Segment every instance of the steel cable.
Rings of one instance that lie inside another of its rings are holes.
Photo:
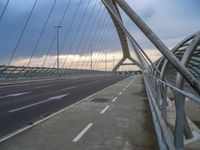
[[[112,45],[113,41],[115,40],[115,36],[113,35],[115,35],[115,31],[114,30],[112,31],[111,29],[109,35],[112,35],[110,39],[110,40],[105,41],[104,47],[102,47],[103,51],[102,52],[102,56],[100,57],[99,58],[96,63],[95,65],[101,64],[100,65],[100,66],[104,63],[102,62],[106,60],[102,59],[105,57],[105,53],[107,53],[109,49],[109,46]]]
[[[50,10],[49,15],[48,15],[43,27],[38,39],[34,48],[33,49],[31,56],[28,62],[27,66],[28,68],[30,64],[35,53],[41,39],[45,30],[48,23],[50,17],[52,13],[55,6],[57,0],[54,0],[53,4]]]
[[[94,32],[94,37],[92,38],[93,40],[94,41],[96,42],[91,42],[92,43],[96,43],[98,38],[98,34],[99,36],[98,32],[102,30],[107,20],[108,13],[107,15],[106,13],[104,20],[103,18],[102,24],[98,24],[98,25],[97,29],[95,34]],[[83,64],[82,62],[82,64],[81,68],[82,68],[84,63],[85,63],[85,59]],[[103,16],[102,15],[102,17],[103,17]],[[86,60],[86,57],[85,58]]]
[[[0,21],[1,21],[3,17],[8,5],[10,0],[7,0],[7,1],[0,16]]]
[[[42,67],[44,67],[46,63],[47,59],[52,48],[56,38],[56,32],[53,36],[53,38],[51,42],[50,47],[48,49],[43,62],[42,65]],[[70,4],[71,4],[71,0],[69,0],[66,6],[65,10],[61,19],[59,23],[60,24],[62,24],[66,15],[66,13]],[[78,9],[80,6],[81,0],[80,0],[78,5]],[[76,12],[77,14],[77,10],[78,10],[77,8]]]
[[[87,41],[84,46],[83,48],[84,48],[85,50],[88,45],[87,44],[90,37],[91,39],[91,40],[95,38],[97,38],[95,37],[99,35],[97,33],[99,29],[99,27],[100,29],[102,25],[103,25],[106,18],[106,15],[105,18],[103,20],[102,24],[101,24],[96,21],[97,17],[94,19],[94,22],[99,24],[95,25],[97,24],[93,25],[97,27],[95,28],[97,29],[93,30],[97,32],[93,32],[93,35],[92,32],[90,32],[91,34],[88,36]],[[103,11],[103,12],[100,16],[100,18],[102,18],[104,15],[105,11]],[[86,55],[83,61],[82,65],[85,63]],[[99,16],[99,13],[96,15]],[[101,20],[103,19],[101,19],[99,19]],[[81,67],[82,69],[82,66]]]
[[[109,26],[109,18],[107,13],[106,16],[105,20],[102,25],[100,29],[101,32],[103,29],[103,27],[105,27]],[[102,34],[104,35],[105,34],[109,35],[111,32],[111,30],[108,31],[110,32],[106,32],[106,30],[104,30]],[[96,36],[95,40],[94,38],[95,44],[98,40],[98,36]],[[102,47],[97,47],[97,51],[99,49],[102,49],[103,46],[106,46],[104,45],[100,46]],[[99,56],[97,54],[96,52],[96,56]],[[106,39],[105,37],[104,40]],[[96,35],[98,35],[97,33]],[[106,37],[107,37],[107,36],[106,35]],[[95,57],[94,56],[94,58],[95,58]]]
[[[18,47],[22,38],[24,33],[26,29],[30,19],[32,15],[36,5],[38,1],[39,0],[35,0],[34,4],[30,12],[25,24],[19,38],[15,47],[12,54],[8,64],[9,67],[11,63],[15,54]]]
[[[83,31],[80,39],[77,47],[77,51],[76,49],[77,53],[73,56],[76,57],[74,56],[78,53],[78,49],[79,49],[84,38],[84,36],[86,32],[89,28],[89,24],[92,17],[93,14],[94,16],[94,13],[93,13],[97,4],[97,0],[96,1],[96,2],[92,9],[92,10],[88,18],[84,31]],[[73,64],[74,63],[74,59],[73,58],[70,64],[69,67],[70,69]],[[78,55],[82,56],[84,52],[84,46],[80,54]],[[89,37],[90,36],[87,36],[85,44],[86,45],[88,41]],[[80,56],[76,64],[77,65],[80,60],[81,57]],[[97,18],[93,19],[96,20],[96,19]],[[93,23],[95,23],[94,21]]]
[[[75,40],[76,39],[79,32],[81,28],[82,22],[83,24],[83,18],[84,20],[87,11],[89,7],[89,5],[91,1],[89,0],[87,4],[86,8],[83,13],[81,17],[81,19],[78,25],[78,28],[75,33],[72,39],[72,42],[69,49],[69,53],[70,53],[74,44]],[[68,54],[65,58],[62,68],[64,68],[65,65],[68,58]]]

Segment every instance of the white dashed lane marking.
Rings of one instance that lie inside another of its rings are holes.
[[[115,97],[112,101],[113,102],[115,102],[118,98],[119,97]]]
[[[89,123],[77,136],[73,139],[73,142],[78,142],[81,138],[93,125],[93,123]]]
[[[110,106],[108,105],[99,113],[103,114],[108,110]]]

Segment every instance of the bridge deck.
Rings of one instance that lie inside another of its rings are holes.
[[[76,150],[117,150],[148,149],[148,150],[157,148],[156,147],[152,122],[146,94],[143,84],[141,76],[136,76],[127,79],[105,90],[100,92],[93,96],[86,99],[80,103],[68,109],[56,116],[28,130],[1,144],[0,149],[13,150],[30,150],[34,149],[41,150],[61,150],[65,149]]]

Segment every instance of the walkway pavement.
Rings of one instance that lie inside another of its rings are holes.
[[[118,83],[113,86],[94,95],[86,99],[80,103],[74,106],[36,126],[0,144],[0,149],[5,150],[65,150],[63,149],[72,150],[144,150],[152,150],[156,149],[152,120],[151,119],[151,115],[145,90],[141,76],[134,76]]]

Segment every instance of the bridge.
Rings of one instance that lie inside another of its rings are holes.
[[[179,150],[187,149],[196,150],[200,147],[200,70],[200,30],[189,34],[173,48],[169,48],[131,6],[129,1],[119,0],[67,0],[62,2],[57,0],[43,1],[35,0],[21,4],[24,8],[14,1],[6,0],[0,3],[0,51],[1,55],[0,78],[0,150],[22,150],[67,149],[74,150],[83,149],[92,150],[96,149],[101,150],[107,149],[120,150],[144,149]],[[137,27],[145,38],[154,46],[156,53],[145,49],[137,39],[137,34],[132,32],[133,27]],[[127,27],[127,19],[136,26]],[[12,13],[16,9],[22,10],[19,14]],[[159,57],[153,59],[152,56],[159,53]],[[46,10],[42,10],[44,5]]]

